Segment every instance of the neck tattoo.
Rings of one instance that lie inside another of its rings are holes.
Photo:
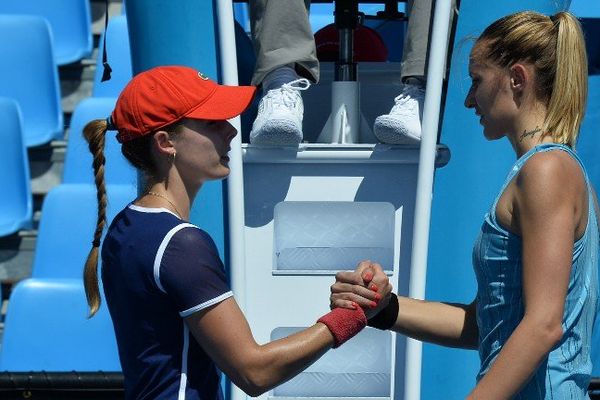
[[[183,220],[183,219],[180,213],[177,208],[174,204],[168,197],[157,192],[151,191],[149,191],[145,194],[161,198],[167,201],[173,209],[179,218]]]
[[[524,130],[520,137],[519,142],[522,142],[526,137],[530,136],[532,137],[537,133],[541,132],[541,130],[538,125],[537,127],[536,125],[536,129],[530,131]]]

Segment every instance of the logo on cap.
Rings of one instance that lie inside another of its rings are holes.
[[[202,79],[204,80],[208,80],[209,78],[201,72],[198,72],[198,76]]]

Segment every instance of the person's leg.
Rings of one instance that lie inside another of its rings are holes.
[[[288,65],[294,68],[300,76],[307,78],[315,84],[319,79],[319,67],[313,35],[309,21],[308,12],[310,5],[310,0],[250,0],[250,13],[253,42],[257,60],[252,85],[260,85],[268,73],[282,66]]]
[[[431,29],[433,9],[435,2],[431,0],[407,0],[407,7],[409,14],[409,18],[403,51],[401,66],[401,79],[404,84],[402,92],[395,99],[395,103],[389,114],[383,115],[377,118],[374,125],[374,133],[380,141],[393,144],[412,143],[419,143],[421,135],[421,124],[425,91],[426,76],[429,40]],[[452,26],[453,18],[456,11],[456,0],[452,0],[452,12],[450,16],[450,27]]]
[[[250,19],[254,49],[256,53],[256,66],[252,82],[253,86],[261,84],[269,72],[286,65],[293,67],[299,75],[316,84],[319,80],[319,63],[315,46],[315,42],[308,18],[308,11],[310,7],[310,0],[250,0]]]
[[[308,88],[311,81],[316,83],[319,78],[319,67],[314,40],[308,17],[310,0],[251,0],[250,5],[251,26],[257,61],[252,84],[261,85],[263,96],[260,102],[258,114],[250,134],[250,142],[256,144],[273,144],[277,145],[296,144],[302,140],[302,129],[303,107],[300,91]]]
[[[410,12],[407,27],[403,50],[403,54],[401,64],[401,78],[403,82],[407,79],[411,77],[425,81],[426,58],[430,31],[430,24],[432,8],[432,0],[409,0],[407,3],[407,8]]]

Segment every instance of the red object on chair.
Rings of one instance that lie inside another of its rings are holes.
[[[387,61],[388,55],[388,51],[383,40],[377,31],[369,27],[362,25],[358,25],[354,35],[354,60],[357,62],[383,62]],[[317,31],[314,35],[318,61],[337,61],[339,49],[339,34],[334,24],[330,24]]]

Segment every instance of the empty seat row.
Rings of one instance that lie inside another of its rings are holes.
[[[60,6],[56,1],[40,0],[2,0],[0,4],[0,15],[24,15],[42,17],[47,21],[50,29],[54,51],[54,60],[57,65],[63,65],[75,62],[91,55],[93,46],[91,22],[90,0],[60,0]],[[9,37],[13,39],[15,35],[1,37]]]
[[[81,279],[83,266],[91,247],[91,243],[96,226],[97,209],[96,188],[93,184],[63,184],[57,186],[50,191],[44,201],[32,269],[32,277],[39,278],[64,278]],[[106,186],[108,202],[107,219],[109,223],[119,211],[136,198],[137,190],[135,185],[110,185]]]
[[[114,371],[120,371],[113,328],[105,305],[93,319],[87,319],[87,305],[82,283],[82,273],[84,264],[91,246],[91,239],[96,226],[96,189],[93,184],[59,184],[47,196],[44,202],[32,273],[32,277],[17,284],[10,297],[0,355],[0,371]],[[124,207],[136,197],[136,188],[132,185],[107,185],[108,204],[107,217],[109,221]]]
[[[62,139],[64,134],[63,115],[60,102],[60,91],[57,68],[53,60],[54,51],[48,22],[41,17],[0,14],[0,37],[10,37],[12,40],[0,40],[0,53],[9,61],[0,65],[0,135],[6,144],[1,151],[0,178],[8,189],[0,202],[3,211],[0,215],[0,237],[10,235],[22,229],[31,227],[32,211],[32,199],[29,169],[26,148],[43,144],[56,139]],[[91,168],[92,159],[82,135],[83,128],[90,119],[106,118],[114,108],[115,98],[102,96],[116,96],[131,77],[131,66],[126,21],[124,15],[111,19],[107,36],[107,44],[112,56],[111,61],[115,67],[111,81],[100,83],[101,69],[97,68],[94,89],[94,97],[83,100],[76,108],[72,117],[63,181],[70,183],[94,183]],[[107,140],[107,183],[120,183],[135,184],[136,178],[135,171],[120,154],[118,143],[113,140]],[[97,65],[101,67],[101,58]]]
[[[116,17],[111,23],[107,38],[107,48],[111,55],[110,61],[113,66],[112,80],[100,84],[101,67],[97,69],[94,96],[83,100],[77,106],[72,116],[62,183],[50,191],[44,200],[32,270],[32,278],[20,282],[14,289],[10,298],[0,355],[0,371],[120,371],[120,367],[113,327],[105,304],[93,319],[87,319],[87,306],[81,278],[84,263],[91,246],[91,240],[96,224],[96,189],[93,183],[92,158],[82,134],[84,126],[91,120],[106,118],[114,108],[116,96],[131,77],[131,67],[125,17]],[[121,155],[119,142],[108,138],[105,149],[108,204],[107,217],[109,221],[137,195],[136,172]],[[6,134],[16,135],[20,122],[18,106],[14,100],[0,101],[0,118],[7,129]],[[12,163],[21,162],[22,171],[19,177],[14,172],[16,168],[1,168],[0,171],[10,171],[12,183],[29,183],[25,146],[21,143],[21,157]],[[31,199],[31,194],[23,188],[18,204],[26,203],[23,199]],[[31,203],[29,203],[29,214],[22,219],[31,220]],[[14,147],[18,147],[18,141],[5,140]],[[6,148],[14,157],[17,150]],[[127,65],[125,69],[120,66],[122,60]]]
[[[0,96],[12,98],[18,102],[22,113],[23,121],[23,131],[26,147],[41,145],[55,139],[62,138],[64,130],[63,115],[60,100],[60,90],[57,67],[54,61],[54,52],[49,25],[44,18],[33,16],[13,16],[0,14],[0,38],[11,38],[0,40],[0,52],[4,60],[0,65]]]
[[[2,145],[0,149],[0,180],[4,189],[3,194],[0,198],[0,237],[9,235],[27,227],[31,224],[32,212],[32,199],[29,168],[26,149],[23,139],[22,129],[23,125],[20,109],[17,103],[14,99],[0,97],[0,141]]]
[[[104,304],[94,318],[87,319],[87,305],[81,278],[77,279],[43,279],[31,278],[20,282],[12,291],[5,326],[0,354],[0,371],[22,372],[37,371],[63,372],[72,371],[85,372],[100,371],[121,371],[112,322]]]
[[[2,1],[0,5],[0,37],[11,39],[0,41],[0,53],[6,61],[0,64],[0,96],[14,98],[19,103],[23,116],[23,126],[26,146],[30,147],[40,145],[63,137],[64,131],[63,115],[60,101],[61,97],[57,64],[54,59],[61,50],[53,39],[53,31],[47,19],[33,15],[10,15],[6,11],[19,9],[15,4],[31,4],[26,1]],[[112,80],[100,84],[101,68],[101,61],[99,57],[95,80],[94,96],[116,96],[131,77],[131,66],[126,22],[124,15],[111,19],[111,31],[107,36],[107,47],[111,53],[111,62],[119,66],[114,68]],[[54,25],[61,27],[67,27],[78,24],[75,20],[68,22],[57,20]],[[60,9],[52,2],[38,2],[47,4],[46,8]],[[90,49],[85,55],[91,52],[91,38]]]
[[[0,96],[12,98],[18,102],[22,112],[25,143],[27,147],[37,146],[63,137],[64,131],[63,114],[60,101],[61,95],[57,67],[54,61],[55,48],[52,42],[49,24],[45,19],[37,16],[25,16],[5,15],[0,13],[0,37],[12,39],[0,41],[0,53],[6,61],[0,64]],[[107,37],[107,48],[111,53],[111,62],[114,66],[112,79],[101,83],[102,64],[99,56],[94,85],[94,96],[117,96],[132,75],[126,22],[124,15],[112,19]]]
[[[32,198],[28,160],[22,132],[23,125],[19,105],[14,99],[0,97],[0,139],[4,144],[0,149],[0,180],[6,189],[5,195],[0,198],[0,237],[10,235],[22,229],[30,228],[32,220]],[[90,120],[106,118],[114,108],[116,98],[87,98],[78,105],[72,117],[71,132],[68,138],[63,177],[63,183],[93,185],[92,157],[82,133],[84,127]],[[137,172],[121,154],[119,142],[110,138],[106,140],[105,155],[106,159],[105,176],[107,184],[122,184],[134,188],[137,182]],[[51,193],[47,196],[51,200],[55,194]]]

